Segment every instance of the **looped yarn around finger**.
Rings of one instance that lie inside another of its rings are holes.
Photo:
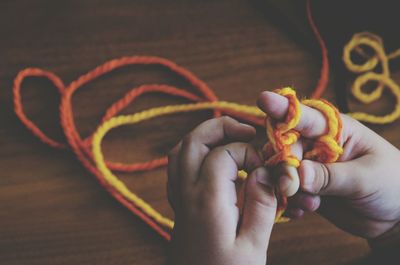
[[[274,121],[270,116],[266,117],[266,134],[269,141],[264,148],[266,157],[268,157],[265,163],[268,166],[274,166],[279,163],[284,162],[289,165],[295,167],[299,167],[299,161],[297,157],[292,154],[290,146],[297,141],[299,134],[294,128],[297,126],[301,116],[301,112],[300,103],[296,96],[296,91],[289,87],[284,88],[273,91],[285,97],[289,100],[289,105],[285,120],[284,122]]]
[[[315,139],[311,150],[305,153],[304,158],[314,160],[324,163],[332,163],[338,160],[339,156],[343,153],[343,149],[340,145],[342,126],[342,120],[339,111],[332,104],[327,101],[322,99],[318,100],[312,99],[307,100],[303,100],[302,103],[307,106],[311,107],[320,111],[324,116],[327,122],[327,128],[325,134]]]
[[[166,165],[168,161],[166,156],[147,161],[128,164],[105,160],[101,150],[101,142],[108,131],[116,127],[134,123],[168,114],[207,109],[213,109],[213,117],[218,117],[223,113],[252,124],[261,126],[266,125],[267,136],[270,142],[264,148],[267,167],[283,163],[297,168],[300,163],[298,158],[292,154],[290,146],[297,141],[300,135],[295,129],[301,117],[301,108],[295,92],[289,88],[278,90],[280,94],[288,98],[290,105],[285,121],[275,121],[269,118],[265,119],[265,114],[255,107],[220,101],[206,83],[184,68],[166,59],[152,56],[128,56],[109,61],[86,73],[66,86],[56,74],[37,68],[28,68],[23,70],[15,77],[13,91],[15,113],[22,123],[39,139],[50,146],[62,149],[71,149],[77,158],[110,194],[130,211],[141,219],[164,238],[169,240],[173,221],[165,217],[138,196],[129,190],[124,183],[119,180],[113,172],[132,172],[152,169]],[[161,65],[189,82],[198,93],[192,93],[180,88],[159,84],[147,84],[132,89],[107,109],[95,133],[84,138],[79,133],[75,124],[72,103],[74,92],[91,81],[126,65]],[[400,117],[400,88],[390,75],[389,61],[400,56],[400,49],[387,55],[384,49],[382,40],[377,36],[370,33],[355,34],[344,50],[343,59],[349,70],[359,74],[352,87],[352,94],[364,103],[370,103],[381,97],[384,87],[389,88],[396,100],[395,108],[391,113],[381,116],[374,115],[361,112],[349,113],[352,117],[361,121],[379,124],[392,122]],[[26,115],[22,104],[21,87],[24,80],[29,77],[41,77],[49,79],[61,95],[60,122],[67,142],[58,141],[47,135]],[[304,104],[321,111],[329,123],[326,134],[316,139],[311,150],[304,154],[306,158],[318,160],[322,162],[335,162],[343,151],[340,145],[341,120],[338,110],[327,101],[302,100]],[[115,116],[138,98],[146,93],[160,93],[182,98],[194,103],[176,106],[168,106],[147,110],[127,116]],[[327,86],[329,74],[328,52],[325,44],[312,18],[310,1],[307,0],[307,14],[311,28],[321,48],[322,60],[320,78],[311,98],[320,98]],[[286,220],[281,217],[287,203],[287,198],[278,197],[279,203],[276,222]],[[354,51],[366,59],[365,63],[359,65],[352,61],[351,55]],[[372,92],[367,93],[361,88],[370,81],[376,81],[378,85]],[[369,47],[375,52],[372,56],[361,47]],[[246,178],[246,173],[241,170],[237,175],[242,179]],[[382,72],[377,72],[377,65],[381,65]]]
[[[294,155],[291,151],[291,146],[300,138],[300,133],[295,129],[301,118],[301,112],[300,101],[297,99],[295,90],[289,87],[275,90],[275,92],[287,98],[289,103],[285,121],[277,121],[269,116],[266,117],[266,134],[269,141],[263,148],[264,154],[266,158],[265,165],[271,167],[275,166],[281,163],[297,168],[300,164],[299,158]],[[327,128],[325,134],[315,139],[311,150],[304,154],[304,158],[315,160],[324,163],[331,163],[336,161],[344,151],[340,145],[342,126],[342,122],[339,110],[326,100],[308,99],[303,99],[301,103],[318,110],[323,114],[327,122]],[[287,205],[287,198],[277,193],[278,199],[278,209],[276,217],[276,221],[283,221],[282,217]]]

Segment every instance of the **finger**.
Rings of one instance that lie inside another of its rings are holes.
[[[236,178],[237,180],[238,169],[243,169],[249,173],[255,168],[261,166],[263,163],[257,151],[250,144],[237,142],[214,148],[207,156],[204,161],[201,169],[200,176],[192,193],[195,197],[197,205],[202,207],[201,211],[208,216],[207,221],[212,222],[212,226],[221,236],[223,235],[229,240],[235,240],[236,236],[237,227],[239,220],[239,210],[237,206],[237,197],[235,183]]]
[[[299,168],[300,181],[301,189],[306,192],[313,194],[324,195],[332,195],[348,197],[356,197],[369,192],[368,181],[369,180],[362,176],[368,176],[365,164],[366,165],[371,162],[364,161],[366,157],[363,157],[356,160],[345,162],[338,162],[325,164],[309,160],[303,160]]]
[[[339,142],[340,146],[344,144],[344,152],[339,160],[348,160],[354,157],[357,157],[364,153],[368,152],[375,143],[377,138],[374,132],[359,122],[345,114],[341,114],[341,116],[343,127]],[[327,126],[327,122],[323,114],[319,111],[313,108],[300,104],[302,113],[298,125],[294,128],[301,133],[301,135],[307,138],[316,138],[326,133]],[[274,119],[283,120],[286,116],[289,105],[289,100],[285,97],[273,92],[266,91],[261,93],[257,103],[259,107]]]
[[[299,190],[300,182],[298,172],[296,168],[288,165],[284,163],[280,163],[274,171],[274,176],[276,176],[278,189],[281,195],[288,197],[292,196]],[[291,146],[292,154],[300,160],[302,159],[303,149],[301,139]]]
[[[168,177],[167,182],[167,194],[168,200],[171,206],[174,210],[175,212],[177,203],[181,200],[177,199],[180,197],[179,192],[179,181],[178,158],[180,150],[181,150],[182,142],[181,142],[172,149],[171,150],[168,155],[168,166],[167,173]]]
[[[312,212],[316,211],[319,207],[321,202],[321,197],[317,195],[313,195],[308,193],[302,192],[297,192],[293,197],[289,198],[288,203],[289,204],[288,209],[294,208],[298,208],[303,210],[304,211]]]
[[[261,166],[263,163],[261,158],[253,146],[247,143],[237,142],[214,148],[207,156],[204,161],[201,170],[199,179],[197,184],[204,190],[204,194],[216,202],[218,202],[218,198],[224,200],[228,198],[227,191],[232,192],[228,189],[235,186],[234,182],[237,178],[238,170],[244,169],[246,172],[250,172],[255,168]]]
[[[269,241],[275,218],[277,207],[277,201],[274,192],[274,187],[272,177],[265,167],[259,167],[250,174],[246,183],[245,200],[242,222],[239,232],[238,237],[239,240],[245,240],[250,242],[255,246],[259,246],[265,251],[268,247]]]
[[[299,122],[295,129],[301,133],[304,137],[313,138],[323,135],[326,131],[327,124],[325,118],[321,112],[305,105],[301,104],[301,117]],[[276,93],[267,91],[261,93],[257,102],[259,107],[274,119],[283,120],[286,116],[289,106],[289,102],[287,98]]]
[[[372,152],[376,149],[377,146],[386,145],[386,140],[378,135],[373,131],[358,121],[344,114],[341,114],[342,121],[345,126],[343,127],[341,143],[343,146],[343,153],[337,161],[345,161],[352,160],[358,157],[360,157]]]
[[[292,219],[297,219],[301,218],[304,214],[305,213],[303,209],[299,208],[289,208],[285,211],[284,216]]]
[[[209,120],[201,124],[197,127],[183,139],[179,165],[180,165],[182,180],[182,185],[186,186],[195,182],[198,176],[201,164],[211,148],[224,142],[241,141],[249,141],[254,137],[256,132],[254,128],[248,125],[243,124],[231,118],[225,116],[218,118]]]

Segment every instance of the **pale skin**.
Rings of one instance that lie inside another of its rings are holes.
[[[212,119],[201,124],[185,137],[169,154],[168,181],[168,198],[174,210],[176,223],[172,236],[169,261],[173,264],[221,265],[230,264],[266,264],[269,239],[273,227],[277,204],[274,190],[290,197],[286,215],[292,218],[301,217],[305,212],[316,211],[340,228],[350,233],[369,239],[378,237],[396,225],[400,220],[400,175],[400,151],[367,127],[347,116],[342,114],[343,130],[341,143],[345,151],[337,163],[325,164],[308,160],[301,160],[305,143],[323,134],[326,129],[326,122],[324,117],[319,111],[302,105],[302,117],[296,129],[300,132],[301,138],[292,148],[293,152],[301,161],[301,166],[297,169],[282,165],[272,169],[266,169],[263,165],[263,160],[253,146],[248,143],[255,137],[255,128],[226,117]],[[288,106],[287,98],[271,92],[262,92],[258,100],[259,107],[274,119],[284,119]],[[245,169],[249,174],[245,189],[245,199],[242,216],[239,212],[235,183],[238,169]]]

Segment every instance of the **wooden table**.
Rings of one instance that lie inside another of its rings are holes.
[[[33,264],[113,264],[165,264],[166,242],[113,199],[80,164],[68,150],[55,150],[43,144],[24,128],[14,114],[11,94],[13,79],[20,70],[31,65],[53,71],[67,83],[106,60],[127,55],[155,55],[168,58],[189,69],[210,85],[221,99],[252,105],[260,92],[285,85],[293,85],[304,95],[309,95],[316,83],[319,73],[319,53],[312,54],[297,43],[268,18],[253,2],[234,0],[206,1],[55,1],[47,0],[35,1],[21,0],[0,2],[0,122],[0,264],[16,265]],[[303,219],[275,226],[269,250],[269,264],[358,264],[368,259],[369,249],[365,241],[341,231],[317,215],[307,214]],[[152,120],[139,125],[116,130],[107,137],[104,146],[107,158],[120,161],[142,161],[165,154],[184,134],[211,115],[208,111],[194,114],[178,115]],[[146,83],[165,83],[189,88],[182,80],[158,67],[128,67],[89,84],[74,97],[73,102],[77,125],[82,135],[88,135],[95,129],[105,109],[132,87]],[[63,139],[58,119],[58,95],[49,82],[40,79],[32,78],[23,83],[23,99],[29,116],[56,139]],[[165,194],[166,173],[163,168],[149,172],[120,175],[125,182],[163,213],[172,216]],[[149,107],[184,101],[160,95],[145,96],[123,113],[130,113]],[[394,125],[373,128],[399,147],[400,139],[397,133],[399,126],[397,121]],[[331,85],[324,96],[334,101]],[[373,106],[372,110],[382,110],[387,101]],[[258,145],[264,141],[261,130]],[[351,108],[359,106],[352,102]]]

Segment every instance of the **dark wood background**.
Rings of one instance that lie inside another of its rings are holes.
[[[0,2],[0,250],[0,264],[16,265],[33,264],[98,264],[164,264],[167,243],[109,196],[80,164],[69,151],[56,150],[44,145],[22,126],[13,112],[11,89],[13,80],[19,70],[29,66],[41,67],[53,71],[67,83],[106,60],[127,55],[155,55],[168,58],[189,69],[210,85],[221,99],[253,105],[259,92],[286,85],[294,85],[304,97],[310,94],[318,79],[320,62],[318,49],[308,49],[284,30],[254,1],[232,0],[206,1],[105,1],[84,1],[21,0]],[[342,232],[317,215],[307,214],[303,219],[277,225],[274,230],[269,251],[269,264],[362,264],[368,260],[369,248],[364,240]],[[141,161],[165,154],[185,133],[210,116],[209,111],[200,113],[165,117],[114,131],[107,137],[104,146],[107,158],[120,161]],[[158,67],[128,67],[104,77],[86,86],[73,99],[74,110],[80,133],[86,136],[95,129],[105,109],[132,87],[146,83],[166,83],[191,88],[182,80]],[[30,117],[55,138],[63,140],[58,119],[58,95],[48,81],[31,77],[23,85],[23,100]],[[162,212],[173,217],[165,196],[166,173],[163,168],[149,172],[119,175],[129,186]],[[160,95],[143,96],[123,113],[130,113],[150,107],[183,101]],[[372,128],[399,147],[400,139],[398,135],[399,123]],[[390,100],[386,99],[366,109],[378,113],[391,109]],[[324,96],[335,102],[332,83]],[[350,100],[350,110],[366,108]],[[264,138],[261,131],[257,142],[260,146]]]

